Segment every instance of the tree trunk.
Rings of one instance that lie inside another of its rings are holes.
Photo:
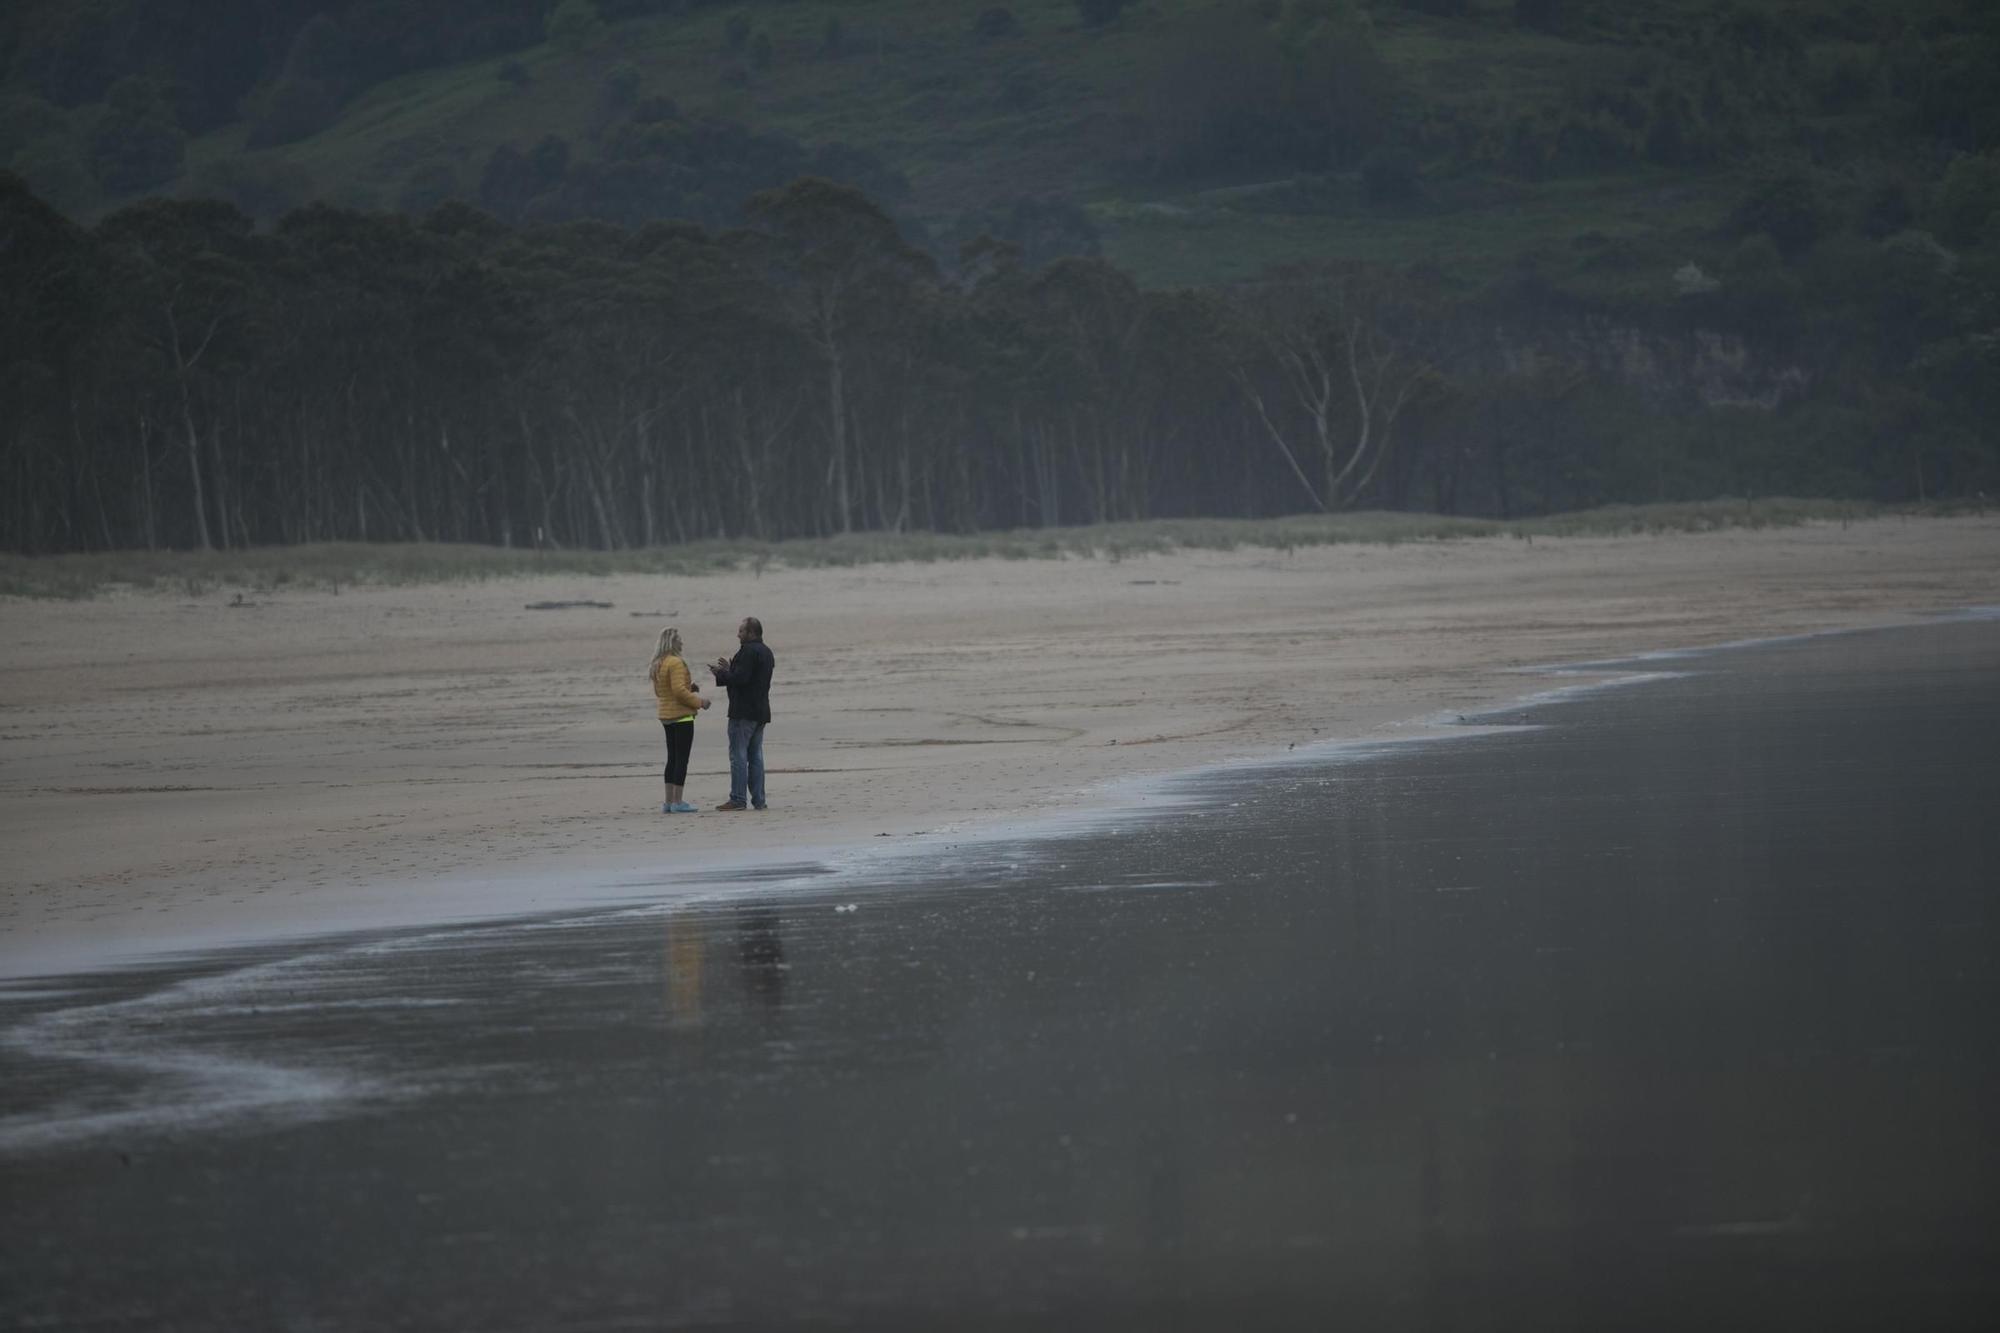
[[[655,509],[655,477],[653,449],[648,420],[642,415],[635,424],[637,437],[640,473],[638,486],[641,509],[642,539],[644,547],[651,549],[658,545]]]
[[[829,338],[826,344],[828,371],[834,500],[837,507],[839,531],[843,534],[851,533],[851,509],[849,489],[848,444],[843,362],[837,347]]]
[[[192,504],[200,550],[213,550],[206,512],[206,501],[200,459],[200,440],[194,424],[184,382],[182,388],[182,409],[186,451],[192,487]]]
[[[141,463],[142,526],[146,547],[149,551],[157,550],[157,522],[155,492],[152,471],[152,457],[150,447],[150,421],[142,412],[138,417],[139,429],[139,448]]]
[[[1328,503],[1313,486],[1280,429],[1269,413],[1263,398],[1246,375],[1238,375],[1238,385],[1252,406],[1267,435],[1280,451],[1292,473],[1321,513],[1330,512]]]
[[[585,469],[589,495],[600,536],[601,548],[607,550],[618,550],[623,544],[607,505],[603,487],[596,466],[590,466]]]
[[[226,475],[226,467],[219,440],[220,426],[212,421],[207,436],[209,448],[211,489],[214,508],[213,532],[219,549],[226,551],[236,544],[232,537],[234,514],[232,507],[234,491]]]

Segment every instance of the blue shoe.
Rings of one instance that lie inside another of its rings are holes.
[[[669,807],[672,812],[679,813],[693,813],[697,812],[697,808],[694,804],[683,801],[684,802],[674,803]]]
[[[674,813],[677,807],[671,803],[663,803],[661,807],[661,814]]]

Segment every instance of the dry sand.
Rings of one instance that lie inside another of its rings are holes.
[[[628,576],[256,595],[237,608],[224,596],[122,595],[77,604],[0,600],[0,975],[25,975],[115,960],[170,947],[559,907],[600,897],[614,883],[673,886],[721,864],[795,861],[879,838],[923,840],[1095,800],[1108,780],[1278,751],[1298,742],[1388,734],[1415,719],[1500,701],[1544,686],[1510,669],[1813,630],[1883,624],[2000,600],[2000,518],[1953,518],[1668,536],[1184,553],[1133,560],[1003,561],[768,572],[689,579]],[[721,708],[699,722],[689,788],[701,815],[659,814],[663,746],[644,669],[659,626],[678,623],[697,662],[732,650],[736,618],[761,615],[779,663],[769,748],[771,813],[712,813],[728,784]],[[533,600],[609,600],[612,609],[524,610]]]

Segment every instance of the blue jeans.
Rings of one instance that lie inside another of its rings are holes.
[[[746,803],[760,810],[766,805],[765,770],[762,741],[766,723],[731,718],[726,725],[730,762],[731,783],[729,801],[740,806]]]

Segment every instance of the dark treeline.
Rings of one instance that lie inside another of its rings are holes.
[[[810,178],[754,197],[740,229],[576,222],[517,229],[457,202],[418,218],[308,206],[265,231],[217,201],[144,201],[83,230],[0,174],[0,477],[0,546],[21,552],[397,539],[620,548],[719,536],[767,539],[874,529],[955,531],[1195,514],[1247,516],[1366,505],[1508,515],[1610,502],[1786,492],[1898,498],[1969,492],[1994,485],[1992,347],[1962,333],[1969,270],[1901,238],[1870,248],[1868,286],[1821,345],[1811,318],[1751,341],[1730,323],[1782,328],[1752,284],[1688,296],[1650,320],[1577,306],[1522,272],[1497,288],[1455,292],[1420,271],[1315,265],[1225,291],[1146,291],[1105,260],[1075,255],[1032,268],[1005,242],[974,241],[948,276],[860,191]]]

